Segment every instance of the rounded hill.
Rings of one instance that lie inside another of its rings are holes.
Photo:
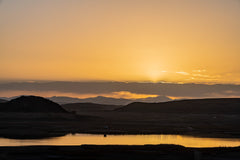
[[[63,109],[60,105],[47,99],[41,97],[35,96],[23,96],[19,97],[10,101],[3,103],[0,106],[0,111],[3,112],[39,112],[56,113],[66,113],[67,111]]]

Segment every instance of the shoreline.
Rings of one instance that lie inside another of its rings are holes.
[[[218,134],[212,133],[214,134],[194,133],[176,133],[170,132],[172,133],[164,132],[120,132],[113,132],[95,131],[91,131],[71,132],[62,132],[42,133],[31,133],[33,132],[27,133],[23,133],[11,132],[12,131],[5,133],[0,133],[0,138],[15,139],[27,139],[25,140],[32,139],[44,139],[61,137],[65,136],[69,134],[75,135],[76,134],[80,134],[99,135],[123,135],[177,135],[186,137],[203,138],[207,138],[226,139],[240,139],[240,135],[222,134]]]
[[[102,159],[108,160],[113,159],[117,160],[128,159],[144,159],[148,160],[161,159],[170,160],[203,159],[226,160],[240,159],[240,147],[232,147],[202,148],[189,148],[177,145],[142,145],[144,146],[134,145],[130,146],[124,145],[82,145],[80,146],[35,146],[13,147],[0,147],[0,160],[30,159],[47,160],[62,159],[71,160],[84,159],[88,160],[91,159],[104,160]]]

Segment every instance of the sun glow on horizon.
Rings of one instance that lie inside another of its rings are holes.
[[[155,83],[160,81],[162,78],[165,72],[164,72],[160,70],[154,69],[150,70],[149,70],[147,74],[148,75],[151,82],[155,82]]]
[[[92,98],[100,96],[104,97],[120,99],[120,98],[127,99],[141,99],[145,98],[156,97],[160,95],[152,94],[146,94],[132,93],[128,91],[122,91],[109,93],[89,94],[91,93],[85,94],[81,94],[69,92],[48,91],[36,91],[12,90],[8,90],[10,91],[5,91],[1,92],[0,90],[0,97],[4,97],[8,98],[11,97],[15,97],[23,95],[32,95],[46,97],[54,97],[52,96],[67,97],[78,98],[83,99],[88,98]]]
[[[147,1],[123,0],[116,1],[106,0],[99,1],[85,0],[79,1],[75,0],[71,1],[60,0],[56,1],[35,0],[33,4],[29,1],[3,0],[0,4],[0,19],[1,23],[0,38],[0,70],[1,76],[0,80],[49,80],[78,81],[87,80],[119,81],[156,82],[191,83],[229,83],[233,84],[240,83],[239,63],[240,55],[240,29],[240,6],[238,0],[221,1],[217,0],[189,0],[181,1],[177,0],[161,1],[151,0]]]

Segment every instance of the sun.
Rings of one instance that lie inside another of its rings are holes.
[[[167,72],[165,69],[167,67],[164,67],[162,63],[156,62],[156,60],[153,59],[146,61],[144,61],[141,63],[141,67],[138,68],[141,69],[143,75],[147,81],[153,82],[155,83],[163,79],[163,78]]]
[[[157,82],[163,78],[163,76],[167,71],[156,68],[151,68],[153,69],[149,69],[147,72],[147,75],[150,81],[155,82]]]

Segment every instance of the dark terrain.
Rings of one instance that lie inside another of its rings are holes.
[[[112,110],[122,107],[119,105],[107,105],[103,104],[89,103],[72,103],[68,104],[63,104],[62,107],[69,111],[74,111],[79,113],[84,112],[93,112],[110,111],[114,111]]]
[[[159,103],[134,103],[124,106],[94,104],[92,103],[83,103],[67,104],[61,106],[44,98],[32,96],[25,96],[6,102],[0,104],[0,137],[19,139],[29,139],[62,136],[69,133],[90,133],[113,134],[180,134],[209,137],[240,138],[240,99],[216,99],[194,100],[187,100]],[[4,147],[0,147],[0,159],[16,160],[25,159],[64,159],[68,160],[81,159],[167,159],[187,159],[234,160],[240,159],[240,151],[239,147],[231,148],[206,148],[200,149],[169,145],[129,146],[93,146],[85,145],[83,146],[58,146]]]
[[[86,160],[121,160],[125,159],[134,160],[194,160],[239,160],[240,156],[240,147],[230,148],[186,148],[181,146],[171,145],[156,145],[134,146],[111,146],[113,145],[105,146],[83,145],[81,146],[40,146],[18,147],[0,147],[0,159],[3,160],[77,160],[81,159]]]
[[[0,104],[0,137],[15,138],[25,139],[34,138],[44,138],[49,137],[62,136],[68,133],[74,132],[74,128],[78,129],[79,128],[83,129],[91,127],[91,124],[96,121],[101,121],[102,119],[97,117],[91,116],[86,116],[84,115],[80,116],[73,113],[68,112],[58,104],[44,98],[35,96],[22,96],[15,99]]]
[[[110,127],[107,131],[103,129],[99,130],[91,130],[91,133],[100,133],[107,132],[113,134],[162,134],[160,133],[169,134],[180,134],[211,137],[240,137],[240,124],[238,123],[240,120],[240,99],[202,99],[198,100],[186,100],[157,103],[146,103],[136,102],[122,107],[116,108],[117,106],[100,105],[99,109],[95,109],[98,104],[90,104],[88,109],[84,103],[62,105],[66,110],[73,111],[79,115],[86,115],[99,117],[104,119],[104,123]],[[112,107],[112,111],[108,109]]]
[[[140,112],[144,113],[148,112],[161,113],[168,113],[189,114],[240,114],[240,99],[238,98],[225,98],[221,99],[202,99],[184,100],[156,103],[149,103],[135,102],[127,105],[121,108],[117,109],[117,111],[128,112]]]
[[[37,113],[41,112],[44,113],[66,113],[67,111],[63,109],[60,105],[44,98],[35,96],[22,96],[20,97],[19,97],[10,101],[4,102],[5,103],[0,103],[0,112],[29,112],[33,113],[33,112]]]
[[[8,100],[1,99],[0,98],[0,103],[8,102],[6,101]]]
[[[214,99],[192,100],[187,100],[167,102],[157,103],[133,103],[126,106],[104,105],[99,104],[87,103],[66,104],[61,106],[44,98],[31,96],[25,96],[0,104],[0,135],[5,137],[7,136],[28,138],[28,136],[35,137],[61,135],[69,133],[89,133],[112,134],[178,134],[198,136],[211,137],[240,138],[240,104],[240,99]]]

